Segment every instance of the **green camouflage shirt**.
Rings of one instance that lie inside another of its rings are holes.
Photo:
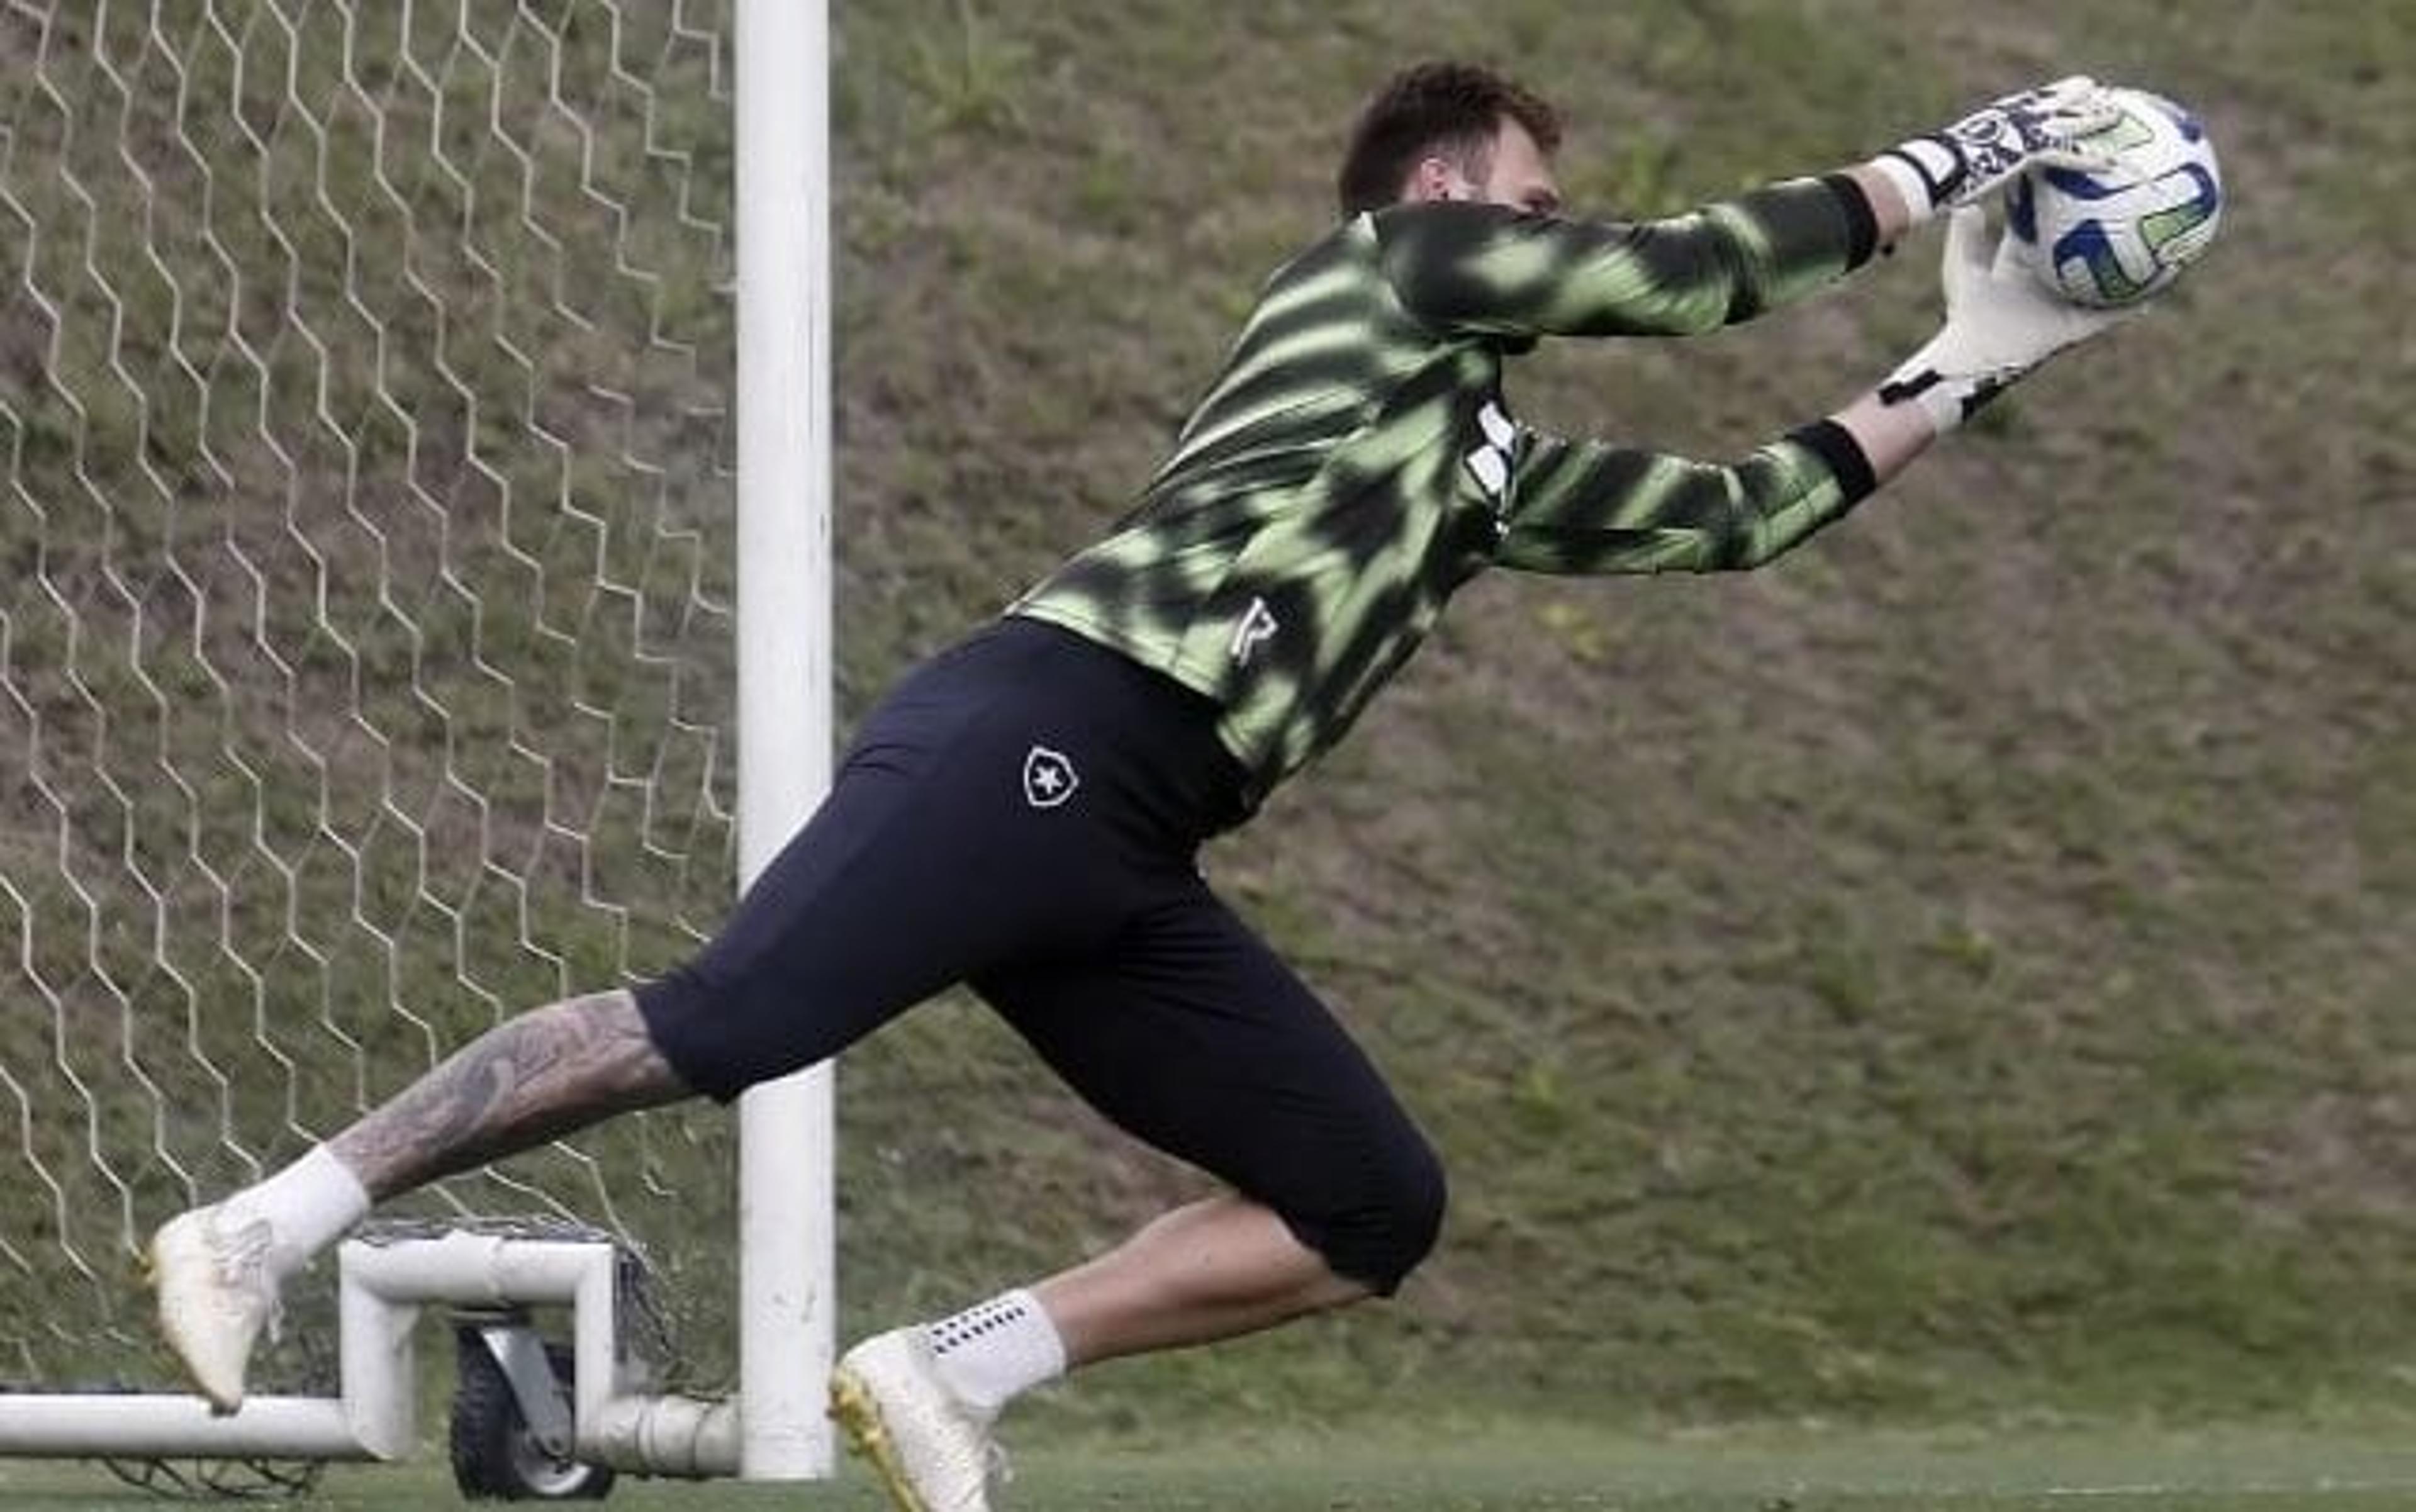
[[[1510,417],[1500,390],[1503,360],[1546,337],[1698,333],[1751,318],[1831,281],[1869,256],[1875,229],[1865,200],[1850,180],[1790,180],[1668,220],[1595,224],[1469,204],[1404,204],[1354,218],[1273,276],[1228,360],[1136,507],[1110,537],[1075,556],[1010,609],[1102,643],[1203,694],[1222,709],[1218,733],[1246,772],[1252,803],[1337,740],[1420,643],[1455,590],[1488,565],[1560,574],[1738,569],[1766,562],[1846,511],[1871,489],[1869,467],[1850,437],[1828,421],[1806,427],[1729,466],[1536,432]]]

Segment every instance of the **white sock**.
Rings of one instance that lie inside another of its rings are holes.
[[[925,1327],[944,1383],[965,1404],[986,1414],[995,1414],[1013,1396],[1065,1374],[1066,1364],[1063,1340],[1043,1308],[1028,1291],[1017,1289]]]
[[[301,1269],[317,1253],[334,1242],[370,1211],[372,1202],[359,1179],[323,1144],[259,1184],[230,1196],[220,1206],[220,1222],[235,1225],[264,1218],[273,1235],[266,1263],[279,1280]]]

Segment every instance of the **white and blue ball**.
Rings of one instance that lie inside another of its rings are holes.
[[[2104,308],[2132,305],[2162,292],[2207,250],[2220,224],[2225,197],[2216,154],[2200,121],[2177,103],[2143,89],[2111,88],[2122,113],[2118,121],[2076,143],[2113,159],[2110,168],[2091,171],[2043,167],[2032,170],[2012,185],[2006,207],[2014,234],[2037,246],[2037,271],[2051,288],[2077,304]]]

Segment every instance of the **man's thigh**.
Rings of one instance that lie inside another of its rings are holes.
[[[1155,1147],[1205,1171],[1281,1215],[1300,1237],[1348,1274],[1356,1234],[1399,1229],[1403,1205],[1425,1205],[1441,1180],[1432,1152],[1373,1064],[1310,989],[1203,885],[1133,919],[1110,949],[1094,960],[983,975],[973,985],[1071,1086],[1115,1124]]]
[[[1127,896],[1110,816],[1087,804],[1038,809],[1023,794],[1021,769],[1034,742],[1031,701],[971,685],[930,691],[929,680],[912,683],[872,718],[821,807],[759,876],[716,936],[688,961],[638,992],[651,1033],[670,1062],[700,1090],[719,1096],[831,1056],[904,1010],[976,972],[1013,960],[1089,950],[1113,933]]]

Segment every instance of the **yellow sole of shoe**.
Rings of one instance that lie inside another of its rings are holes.
[[[914,1489],[883,1423],[876,1403],[863,1383],[842,1372],[832,1381],[828,1415],[843,1429],[853,1451],[866,1460],[878,1476],[898,1512],[930,1512]]]

